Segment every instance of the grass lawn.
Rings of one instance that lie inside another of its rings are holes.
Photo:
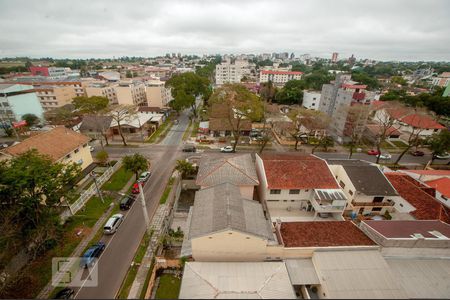
[[[197,135],[199,127],[199,121],[195,121],[193,125],[193,128],[191,133],[191,137],[197,137]]]
[[[156,293],[155,298],[158,299],[178,299],[181,283],[181,279],[178,278],[172,275],[167,274],[163,274],[160,278],[159,284]]]
[[[172,178],[170,178],[168,183],[160,200],[160,204],[164,204],[166,202],[172,188],[173,183],[174,179]]]
[[[192,122],[190,122],[189,125],[185,131],[182,138],[183,141],[187,140],[190,135],[190,130],[192,126]]]
[[[152,134],[150,138],[145,141],[147,143],[155,143],[160,139],[158,138],[162,138],[165,136],[166,132],[173,124],[172,116],[169,116],[161,126]]]
[[[385,141],[381,143],[381,148],[389,149],[393,149],[394,147],[390,144],[387,142]]]
[[[400,148],[405,148],[409,146],[405,143],[401,141],[391,141],[391,143],[392,143],[396,146]]]
[[[102,203],[98,197],[92,197],[88,202],[83,209],[73,216],[65,223],[63,236],[56,247],[48,251],[42,256],[28,264],[21,272],[25,274],[28,278],[26,283],[20,285],[23,287],[21,289],[22,293],[21,297],[26,298],[35,298],[44,286],[51,280],[52,268],[52,258],[69,256],[73,251],[82,239],[83,235],[77,237],[76,233],[80,230],[83,230],[83,233],[88,234],[89,231],[98,219],[109,206],[112,200],[110,197],[105,197],[105,203]]]
[[[110,191],[120,191],[126,184],[134,174],[130,171],[127,170],[122,166],[116,173],[112,175],[110,179],[102,186],[102,189]]]
[[[123,282],[119,292],[118,297],[120,299],[127,299],[130,289],[135,278],[138,270],[139,266],[134,264],[134,265],[130,267],[124,281]],[[135,256],[133,260],[135,263],[141,263],[147,249],[151,237],[147,234],[145,233],[143,238],[135,254]]]

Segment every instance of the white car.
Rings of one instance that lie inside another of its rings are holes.
[[[391,154],[387,153],[384,153],[380,154],[379,158],[385,160],[390,160],[392,158]]]
[[[220,148],[220,152],[222,152],[229,153],[234,152],[234,151],[232,146],[227,146]]]
[[[446,152],[440,155],[436,155],[436,157],[434,158],[441,159],[448,159],[450,158],[450,154]]]
[[[90,152],[93,152],[95,149],[93,146],[89,146]]]
[[[123,221],[124,216],[121,214],[116,214],[109,218],[108,220],[104,226],[104,233],[107,234],[111,234],[115,233],[120,225]]]

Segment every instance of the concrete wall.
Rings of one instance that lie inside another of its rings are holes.
[[[266,240],[252,235],[244,234],[236,231],[228,230],[226,231],[192,239],[192,252],[193,258],[197,261],[262,261],[266,256]]]
[[[303,101],[302,106],[304,106],[306,108],[315,110],[319,110],[320,104],[321,93],[320,92],[308,91],[305,90],[303,94]]]

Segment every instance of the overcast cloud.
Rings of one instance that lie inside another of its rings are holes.
[[[371,58],[381,60],[450,60],[450,1],[442,0],[405,1],[401,0],[310,0],[276,1],[254,0],[167,0],[107,1],[89,0],[67,1],[63,0],[43,1],[0,0],[0,57],[13,56],[89,58],[89,57],[154,56],[172,52],[187,54],[290,52],[297,54],[309,53],[316,56],[329,57],[333,51],[339,52],[341,57],[347,57],[354,53],[357,58]]]

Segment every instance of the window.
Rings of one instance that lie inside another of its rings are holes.
[[[291,202],[295,202],[295,200],[291,200]]]
[[[289,194],[299,194],[300,192],[300,190],[298,189],[291,189],[293,190],[289,190]]]
[[[278,202],[279,200],[268,199],[267,201],[270,202]]]
[[[79,151],[78,147],[77,149],[74,150],[74,153],[78,153]]]
[[[83,148],[87,147],[87,143],[83,145]]]
[[[382,207],[375,207],[371,210],[375,212],[376,211],[381,211]]]
[[[340,180],[339,183],[341,187],[341,188],[345,188],[345,183]]]
[[[270,189],[270,194],[281,194],[281,190],[279,189],[272,189],[271,191]]]
[[[283,202],[288,202],[288,200],[283,200]]]
[[[67,158],[67,159],[71,157],[71,155],[69,154],[64,157]]]
[[[383,201],[384,197],[374,197],[373,202],[379,203]]]
[[[351,190],[348,191],[350,195],[353,195],[353,191]]]

